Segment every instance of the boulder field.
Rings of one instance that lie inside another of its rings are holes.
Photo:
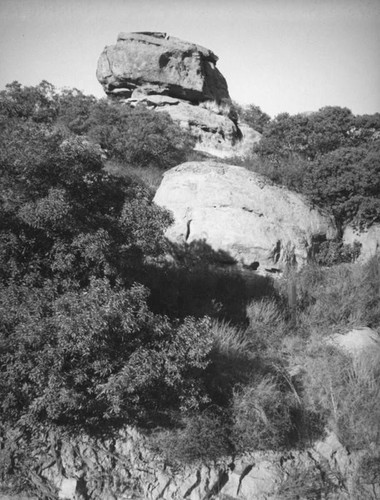
[[[223,251],[242,264],[255,267],[259,264],[259,271],[266,268],[283,270],[288,264],[302,266],[307,260],[317,243],[337,236],[337,230],[332,218],[311,207],[305,197],[273,184],[267,179],[242,167],[211,161],[187,162],[166,172],[154,199],[157,204],[170,210],[174,216],[174,223],[167,231],[167,236],[172,242],[182,243],[203,240],[216,251]]]

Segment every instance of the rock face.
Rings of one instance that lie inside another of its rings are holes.
[[[105,48],[98,62],[97,77],[108,96],[118,99],[121,105],[132,106],[142,105],[160,112],[166,112],[184,128],[188,129],[196,139],[196,150],[222,158],[247,156],[254,144],[260,140],[261,135],[246,125],[238,126],[236,113],[232,111],[226,80],[216,67],[217,57],[213,52],[201,46],[168,36],[164,33],[120,33],[116,44]]]
[[[170,240],[181,243],[204,239],[215,251],[222,250],[245,265],[250,265],[257,261],[261,268],[284,268],[288,264],[304,264],[313,249],[314,242],[336,237],[337,231],[332,219],[311,208],[304,197],[288,190],[274,185],[268,180],[259,175],[240,167],[214,162],[188,162],[166,172],[154,200],[159,205],[165,207],[173,212],[175,223],[167,230],[167,235]]]
[[[198,45],[169,36],[165,33],[119,33],[116,44],[105,48],[98,62],[97,77],[107,94],[122,94],[129,98],[136,89],[138,93],[167,95],[195,102],[207,100],[214,100],[218,101],[229,98],[226,80],[216,67],[217,57],[212,51]]]
[[[368,261],[372,257],[376,255],[380,255],[380,224],[373,224],[369,229],[361,232],[356,231],[351,225],[347,226],[344,231],[343,236],[343,244],[352,244],[356,241],[361,244],[361,250],[360,255],[358,261],[362,263]]]
[[[324,490],[322,478],[328,478],[329,489],[334,491],[333,499],[348,500],[356,498],[379,498],[380,486],[376,478],[372,484],[366,484],[359,494],[351,480],[355,477],[362,456],[360,452],[348,452],[331,432],[325,439],[304,450],[293,450],[285,452],[255,452],[236,457],[226,457],[214,462],[196,463],[186,466],[175,466],[149,448],[146,437],[129,427],[122,430],[112,439],[97,439],[84,436],[77,438],[60,437],[58,443],[46,438],[46,453],[38,458],[39,464],[36,484],[43,487],[44,498],[56,498],[56,490],[61,500],[162,500],[250,500],[304,498],[315,498],[316,485]],[[36,497],[9,496],[9,500],[36,500],[43,495]]]

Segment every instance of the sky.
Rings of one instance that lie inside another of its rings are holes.
[[[254,104],[273,117],[281,112],[295,113],[315,110],[328,105],[347,107],[357,114],[371,114],[380,111],[380,0],[0,0],[0,90],[15,79],[25,85],[35,85],[44,79],[59,88],[74,87],[98,97],[105,95],[95,76],[97,61],[104,47],[116,43],[118,32],[159,31],[210,48],[219,58],[217,66],[227,80],[231,98],[242,104]]]

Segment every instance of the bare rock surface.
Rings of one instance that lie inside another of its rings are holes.
[[[181,127],[189,130],[196,140],[195,150],[204,152],[216,157],[223,158],[239,157],[244,158],[251,152],[253,145],[260,141],[261,134],[246,125],[238,125],[230,119],[226,113],[215,111],[210,106],[204,105],[194,105],[186,101],[168,96],[154,95],[133,97],[122,101],[126,104],[134,106],[141,103],[158,112],[166,112],[170,115],[172,119],[178,121]]]
[[[211,161],[205,162],[187,162],[166,172],[154,200],[159,205],[167,208],[173,213],[175,221],[166,233],[170,240],[180,243],[204,240],[216,251],[223,250],[239,262],[248,265],[258,262],[261,268],[284,268],[288,263],[301,265],[305,263],[316,240],[335,238],[338,233],[331,218],[312,208],[303,196],[273,184],[267,179],[244,168]]]
[[[246,125],[238,126],[236,113],[231,112],[231,105],[226,80],[216,67],[217,57],[210,49],[169,36],[164,33],[120,33],[116,44],[105,48],[98,62],[97,77],[107,95],[118,99],[121,105],[135,106],[142,105],[160,112],[165,111],[184,128],[188,129],[196,139],[195,149],[219,158],[246,157],[252,150],[253,145],[260,140],[261,135]]]
[[[358,259],[359,262],[366,262],[372,257],[376,255],[380,255],[380,224],[374,224],[367,229],[362,231],[357,230],[350,225],[346,227],[343,233],[343,244],[352,244],[356,241],[361,244],[361,250],[360,255]]]
[[[107,94],[121,94],[129,98],[137,87],[141,93],[150,94],[161,94],[197,102],[207,100],[214,100],[218,101],[229,98],[226,80],[216,67],[218,58],[212,51],[199,45],[169,36],[165,33],[119,33],[116,44],[105,48],[98,62],[97,77]]]
[[[380,335],[374,330],[368,327],[364,327],[360,328],[356,328],[344,334],[335,334],[331,340],[335,345],[348,354],[356,358],[365,356],[369,354],[380,354]]]
[[[378,481],[368,486],[375,496],[366,496],[367,490],[363,490],[361,496],[357,496],[349,479],[355,475],[361,456],[360,452],[348,452],[333,433],[306,449],[276,452],[268,451],[258,451],[234,457],[225,457],[213,462],[196,462],[191,465],[182,466],[170,463],[148,446],[147,437],[128,426],[109,439],[91,438],[85,435],[76,438],[59,436],[60,447],[53,447],[47,438],[45,454],[39,457],[39,476],[46,491],[58,491],[58,498],[69,500],[162,500],[254,500],[292,498],[310,498],[301,494],[315,492],[315,483],[312,478],[327,478],[334,490],[334,500],[349,500],[355,498],[377,498],[380,488]],[[10,495],[9,500],[32,500],[32,496],[24,498]],[[52,493],[51,498],[56,498]]]

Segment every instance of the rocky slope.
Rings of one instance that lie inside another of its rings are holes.
[[[272,184],[268,179],[240,167],[209,161],[211,162],[188,162],[166,172],[154,200],[159,205],[165,207],[173,212],[175,222],[166,232],[170,240],[182,243],[197,240],[204,240],[216,251],[223,250],[239,262],[249,266],[259,262],[260,269],[273,268],[283,269],[289,264],[304,265],[317,242],[336,237],[337,231],[331,218],[312,208],[305,198],[284,188]]]
[[[363,453],[351,453],[341,445],[335,434],[329,434],[324,441],[319,441],[307,449],[284,452],[256,452],[237,457],[227,457],[217,462],[196,463],[186,466],[171,464],[148,447],[146,437],[131,428],[125,428],[112,439],[94,439],[83,436],[75,440],[61,436],[58,441],[46,435],[46,453],[40,460],[39,473],[35,473],[32,477],[40,492],[37,496],[0,496],[12,500],[36,500],[42,498],[42,491],[46,498],[68,500],[259,500],[292,500],[296,498],[316,498],[324,492],[332,493],[326,497],[336,500],[349,500],[358,498],[375,499],[380,488],[380,484],[359,484],[362,497],[357,496],[359,465]]]

